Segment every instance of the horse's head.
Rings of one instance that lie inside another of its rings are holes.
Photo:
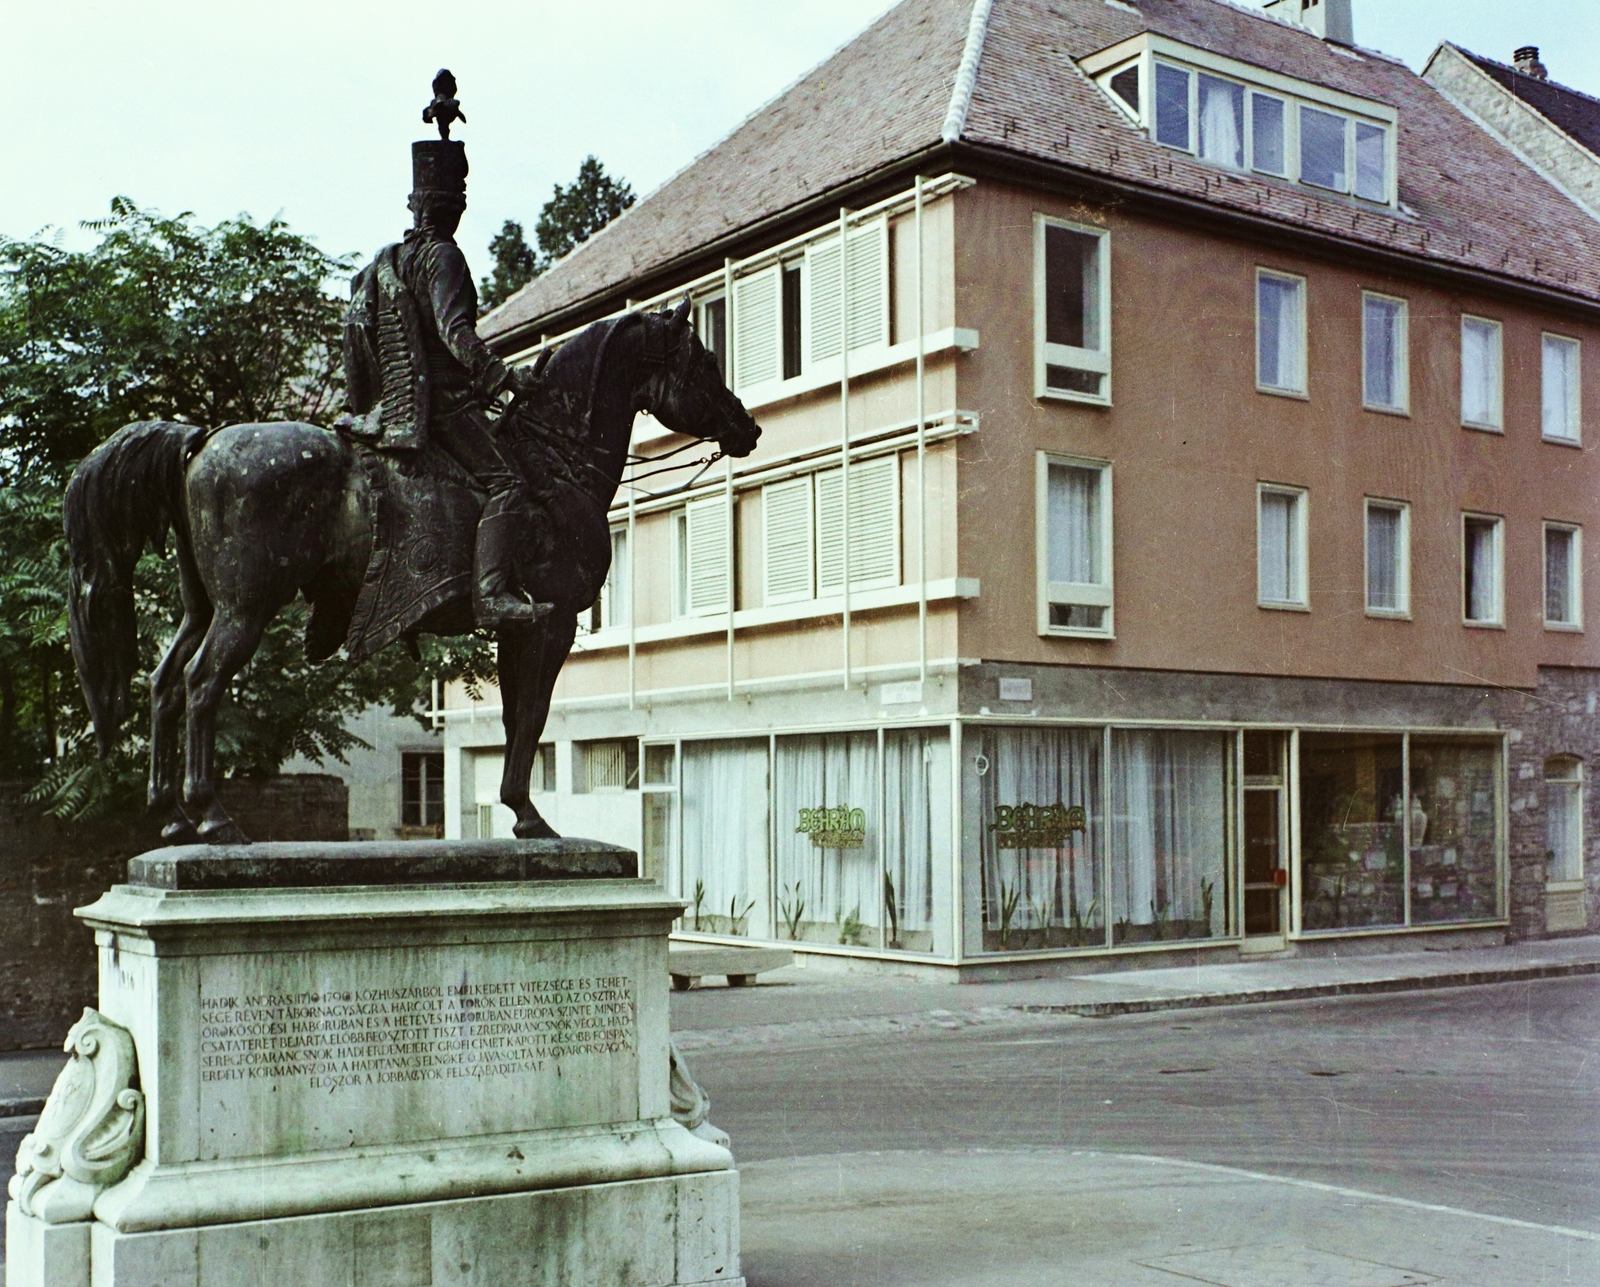
[[[674,433],[717,441],[726,456],[745,457],[754,449],[761,432],[753,417],[725,383],[713,355],[704,347],[689,320],[690,301],[686,298],[675,310],[641,314],[647,362],[652,369],[641,390],[642,408]]]

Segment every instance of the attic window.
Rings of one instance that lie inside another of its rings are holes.
[[[1222,168],[1267,175],[1385,205],[1394,205],[1394,142],[1397,114],[1389,106],[1279,74],[1146,32],[1083,60],[1083,68],[1102,88],[1113,103],[1156,142]]]

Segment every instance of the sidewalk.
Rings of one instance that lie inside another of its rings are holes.
[[[1098,1018],[1153,1011],[1443,988],[1600,973],[1600,935],[1500,947],[1369,956],[1276,959],[1257,962],[1140,970],[992,983],[948,984],[885,976],[793,967],[764,974],[753,987],[704,986],[672,995],[673,1030],[680,1050],[769,1044],[780,1040],[1025,1021],[1028,1015],[1054,1014]]]

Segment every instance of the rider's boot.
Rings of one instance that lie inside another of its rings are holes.
[[[476,624],[484,628],[498,628],[510,625],[532,625],[553,611],[552,603],[535,603],[518,591],[514,570],[514,554],[521,516],[517,511],[515,496],[490,498],[477,528],[475,555],[473,605]]]

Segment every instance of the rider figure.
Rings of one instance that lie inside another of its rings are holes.
[[[402,242],[385,247],[352,281],[352,304],[345,323],[346,370],[351,407],[360,417],[354,432],[386,451],[416,451],[432,440],[466,470],[489,495],[477,528],[474,564],[474,616],[486,628],[538,621],[552,606],[534,603],[517,587],[514,554],[531,521],[528,487],[516,464],[499,450],[484,408],[506,392],[529,392],[537,379],[529,370],[508,368],[476,335],[477,294],[463,255],[453,238],[466,204],[467,161],[462,143],[444,138],[413,143],[413,191],[408,201],[415,223]],[[440,135],[447,135],[450,116],[440,113]],[[442,71],[435,82],[436,89],[450,74]],[[448,79],[453,107],[454,80]]]

